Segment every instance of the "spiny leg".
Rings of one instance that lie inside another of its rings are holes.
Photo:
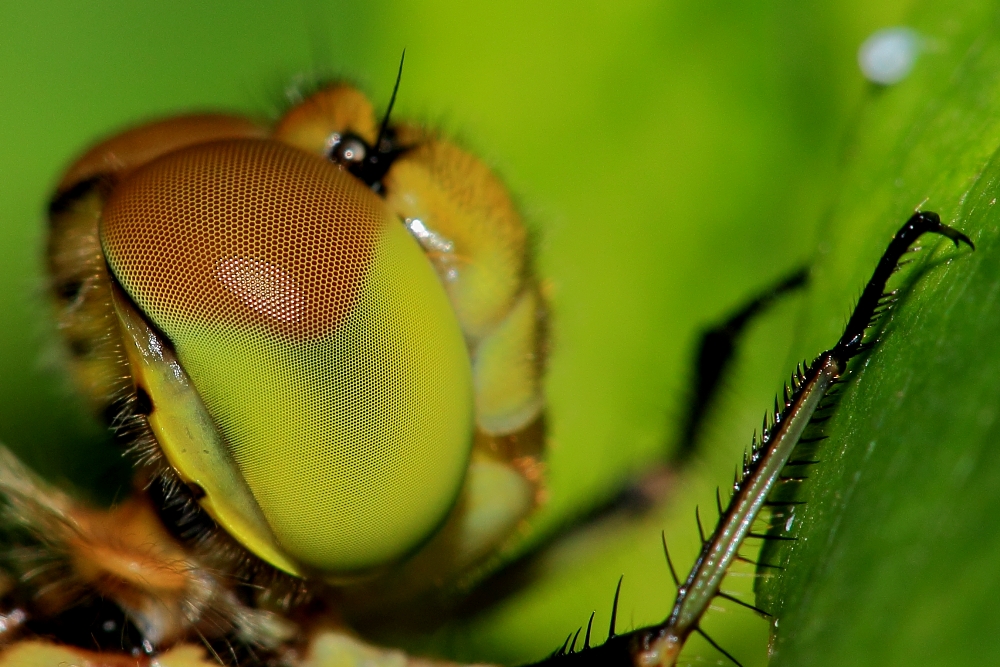
[[[866,286],[842,335],[835,346],[819,355],[807,368],[797,370],[772,421],[766,422],[760,441],[755,443],[734,486],[734,493],[711,535],[703,543],[701,551],[687,578],[681,583],[671,613],[663,623],[620,635],[612,633],[606,644],[575,654],[554,655],[539,665],[573,661],[574,665],[673,665],[691,632],[698,632],[738,666],[737,660],[704,634],[699,624],[711,601],[720,594],[720,585],[733,560],[740,558],[739,548],[745,538],[751,535],[751,529],[761,509],[769,503],[767,498],[825,396],[847,369],[849,361],[866,349],[865,334],[884,308],[886,284],[912,243],[925,233],[936,233],[975,249],[972,241],[964,234],[943,224],[935,212],[916,212],[894,235]]]
[[[834,381],[847,370],[848,361],[865,349],[864,338],[882,301],[888,281],[911,244],[924,233],[937,233],[953,240],[957,246],[961,241],[973,248],[971,240],[962,233],[942,224],[938,215],[930,212],[917,212],[894,235],[863,292],[842,336],[833,348],[819,355],[803,373],[793,378],[791,393],[775,416],[772,424],[765,430],[757,447],[752,451],[726,511],[719,521],[678,594],[674,609],[662,628],[674,641],[667,640],[660,643],[679,651],[685,639],[697,626],[712,599],[718,595],[720,585],[744,538],[751,534],[751,527],[804,431]]]

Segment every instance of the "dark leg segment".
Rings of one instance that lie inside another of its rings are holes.
[[[906,222],[894,236],[879,262],[870,280],[864,290],[840,340],[831,352],[844,361],[848,360],[861,350],[864,335],[879,305],[888,280],[896,270],[903,255],[907,252],[910,245],[925,233],[936,233],[951,239],[957,248],[960,243],[964,243],[974,250],[974,244],[965,234],[941,223],[939,215],[933,212],[917,212]]]
[[[737,342],[751,321],[765,311],[782,296],[806,284],[808,277],[808,269],[803,267],[782,279],[746,304],[723,322],[704,332],[700,341],[695,362],[695,386],[686,409],[679,442],[674,457],[682,463],[694,453],[704,419],[717,393],[721,380],[731,363]]]

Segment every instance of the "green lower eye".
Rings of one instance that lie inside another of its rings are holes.
[[[229,461],[265,521],[247,523],[247,510],[214,472],[195,462],[183,441],[185,424],[161,420],[165,451],[174,466],[206,491],[206,509],[250,549],[279,567],[339,576],[363,572],[399,560],[428,539],[456,501],[469,461],[473,418],[471,365],[461,330],[436,272],[412,236],[360,182],[326,161],[273,141],[246,140],[211,143],[173,153],[136,172],[117,188],[104,209],[100,239],[113,274],[143,316],[166,336],[219,433],[217,460]],[[269,556],[273,544],[282,556]]]

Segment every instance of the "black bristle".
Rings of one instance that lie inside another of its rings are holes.
[[[783,570],[781,566],[774,565],[757,560],[752,559],[741,555],[742,554],[737,554],[734,558],[739,561],[757,566],[757,567],[770,569]]]
[[[616,621],[621,587],[624,575],[621,575],[617,585],[614,597],[610,622],[608,640],[616,636]]]
[[[771,614],[749,603],[743,601],[729,594],[720,591],[715,594],[724,599],[735,603],[769,618],[773,616]]]
[[[572,631],[567,637],[563,645],[555,652],[554,656],[562,656],[566,654],[568,645],[571,638],[573,634]]]
[[[738,667],[743,667],[743,665],[724,649],[707,635],[699,626],[695,626],[694,631],[698,632],[708,643],[734,663]]]
[[[571,654],[575,653],[575,649],[576,643],[582,628],[578,628],[578,629],[574,635],[571,643],[569,649],[569,653]]]
[[[760,533],[748,532],[746,537],[752,538],[756,538],[764,540],[787,541],[797,541],[798,537],[779,535],[773,535],[765,533]]]
[[[675,584],[675,587],[679,589],[680,585],[678,577],[670,557],[665,536],[665,531],[661,531],[661,538],[666,559],[672,578]],[[589,636],[589,626],[588,628],[588,638]]]

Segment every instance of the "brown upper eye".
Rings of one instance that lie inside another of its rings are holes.
[[[351,309],[386,217],[380,202],[363,185],[325,160],[277,142],[264,140],[231,140],[209,143],[178,151],[147,165],[125,180],[108,201],[102,215],[101,238],[110,266],[129,294],[156,324],[169,333],[173,320],[191,318],[208,323],[257,324],[292,338],[323,336]]]

